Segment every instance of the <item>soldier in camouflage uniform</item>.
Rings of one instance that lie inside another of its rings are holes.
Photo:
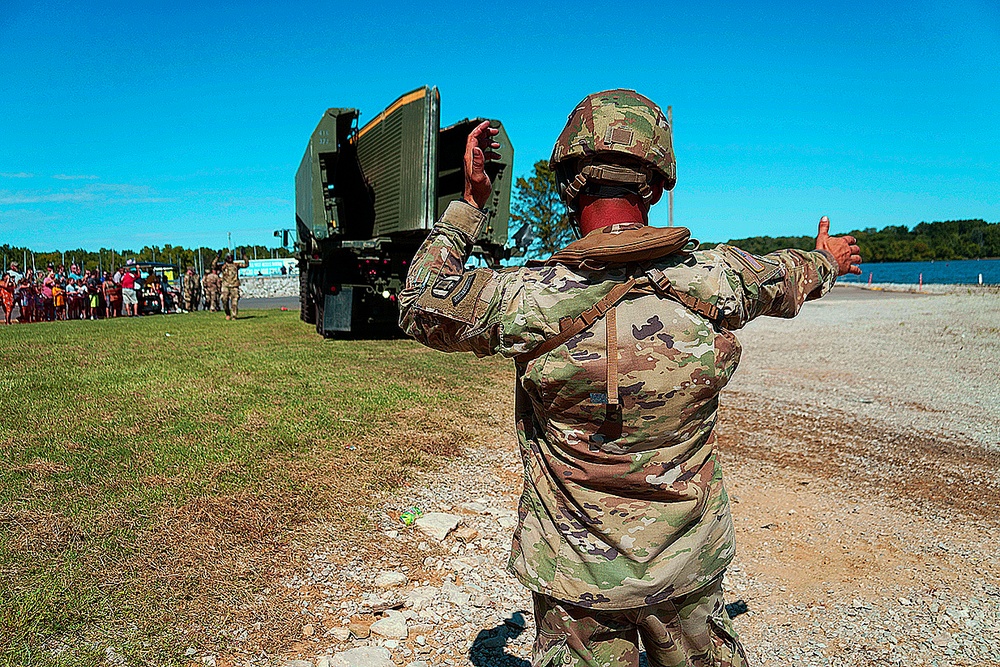
[[[239,268],[248,266],[247,261],[234,262],[232,255],[226,255],[224,264],[221,270],[221,296],[222,306],[225,311],[227,320],[238,318],[238,304],[241,296],[240,289]]]
[[[794,317],[805,300],[827,294],[840,274],[860,271],[858,249],[851,237],[829,238],[829,220],[821,220],[816,251],[785,250],[758,257],[724,244],[706,252],[685,245],[687,230],[647,228],[648,210],[676,180],[669,127],[659,107],[631,90],[592,94],[576,108],[555,147],[552,160],[567,207],[584,236],[566,250],[582,249],[583,259],[563,250],[547,262],[509,269],[464,269],[474,244],[485,224],[490,184],[483,167],[498,147],[486,122],[468,137],[465,200],[451,203],[414,258],[400,300],[402,327],[419,341],[440,350],[512,357],[516,368],[515,421],[526,478],[508,568],[533,592],[537,632],[534,665],[637,666],[640,636],[651,666],[744,665],[746,659],[722,599],[722,574],[734,555],[734,530],[715,443],[719,395],[739,363],[741,347],[733,332],[760,315]]]
[[[221,279],[217,268],[213,267],[205,276],[202,282],[205,294],[205,307],[212,312],[217,312],[220,308]]]
[[[184,305],[184,309],[189,312],[197,311],[201,298],[201,282],[200,278],[193,268],[189,267],[185,275],[182,288],[182,294]]]

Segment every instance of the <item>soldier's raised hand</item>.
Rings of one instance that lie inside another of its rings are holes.
[[[482,209],[488,201],[492,190],[491,178],[485,173],[485,166],[488,161],[497,159],[501,156],[493,150],[501,146],[492,138],[499,133],[499,129],[490,127],[490,120],[482,122],[473,129],[468,136],[464,160],[464,172],[465,176],[464,199],[469,204]]]
[[[838,277],[848,273],[861,274],[860,265],[862,261],[860,250],[855,237],[848,235],[840,237],[833,237],[829,235],[830,222],[828,216],[823,216],[820,220],[816,243],[816,250],[826,250],[832,254],[838,265]]]

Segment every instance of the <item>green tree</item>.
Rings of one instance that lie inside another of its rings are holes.
[[[541,160],[534,164],[532,171],[527,177],[519,177],[516,181],[512,199],[510,228],[515,231],[525,224],[529,224],[535,238],[530,245],[526,254],[530,257],[546,257],[565,246],[575,238],[575,233],[565,207],[559,194],[554,171],[550,167],[547,161]]]
[[[951,221],[921,222],[911,230],[905,226],[888,226],[880,230],[869,228],[847,232],[856,237],[865,263],[886,262],[973,259],[1000,257],[1000,223],[990,223],[980,219]],[[729,240],[731,244],[756,254],[763,254],[785,248],[811,249],[812,237],[772,237],[766,236]],[[711,247],[711,243],[701,247]]]

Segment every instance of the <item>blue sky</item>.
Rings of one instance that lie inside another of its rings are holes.
[[[474,115],[501,118],[515,146],[517,175],[548,155],[569,111],[585,94],[610,87],[634,88],[674,111],[678,172],[674,219],[707,241],[754,235],[811,234],[820,215],[829,215],[835,230],[973,217],[1000,221],[1000,6],[993,0],[892,3],[702,3],[682,8],[659,3],[608,4],[574,3],[443,4],[393,3],[198,3],[38,2],[0,0],[0,242],[36,248],[129,248],[168,243],[222,247],[231,231],[235,243],[274,245],[273,230],[293,226],[293,177],[310,132],[327,106],[357,106],[364,122],[404,92],[425,84],[439,86],[444,124]],[[666,203],[653,209],[653,224],[666,222]]]

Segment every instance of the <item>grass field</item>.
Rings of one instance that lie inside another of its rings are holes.
[[[364,530],[368,510],[381,495],[404,482],[415,469],[437,466],[485,423],[496,424],[497,415],[478,414],[476,396],[503,386],[508,369],[502,362],[435,353],[411,341],[323,341],[292,312],[252,311],[235,323],[212,314],[0,327],[0,665],[103,665],[110,654],[141,665],[181,663],[185,645],[219,640],[219,629],[246,612],[254,595],[294,562],[312,526],[327,525],[348,536]]]

